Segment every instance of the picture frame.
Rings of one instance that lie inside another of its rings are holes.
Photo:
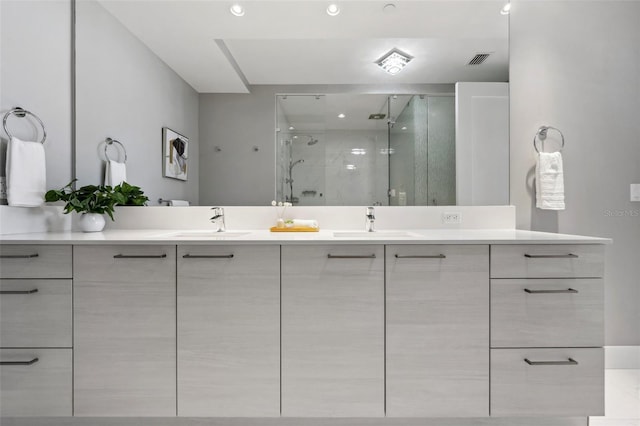
[[[182,135],[167,127],[162,127],[163,154],[163,175],[164,177],[186,181],[188,180],[188,153],[189,139]]]

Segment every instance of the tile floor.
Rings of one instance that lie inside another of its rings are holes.
[[[589,422],[589,426],[640,426],[640,369],[605,369],[605,417],[590,417]]]

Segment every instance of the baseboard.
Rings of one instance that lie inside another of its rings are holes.
[[[605,368],[612,369],[640,369],[640,346],[605,346]]]

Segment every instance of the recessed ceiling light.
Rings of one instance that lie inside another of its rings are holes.
[[[340,9],[338,5],[334,3],[330,3],[332,4],[329,4],[326,10],[327,14],[331,16],[335,16],[339,14],[340,13]]]
[[[349,164],[345,166],[347,170],[355,170],[356,168],[356,166],[352,164]]]
[[[341,114],[338,114],[338,118],[342,119],[346,117],[347,116],[343,113],[339,113]]]
[[[245,13],[245,11],[242,5],[236,3],[231,6],[230,11],[234,16],[238,16],[239,17],[244,15]]]
[[[298,136],[296,135],[292,137],[294,138],[292,139],[298,139]]]
[[[404,126],[400,129],[403,130],[407,130],[407,128],[408,127]]]
[[[365,155],[366,153],[366,149],[360,148],[355,148],[351,149],[351,154],[356,155]]]
[[[500,12],[503,15],[508,15],[510,14],[510,10],[511,6],[510,2],[507,2],[503,7]]]
[[[399,73],[413,58],[413,57],[395,48],[394,48],[377,61],[376,60],[376,64],[386,72],[392,75]]]
[[[291,126],[287,129],[291,130],[295,130],[295,127],[293,126]]]

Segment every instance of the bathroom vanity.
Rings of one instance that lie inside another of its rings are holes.
[[[1,284],[1,401],[2,417],[38,416],[227,418],[231,417],[396,418],[582,417],[604,414],[603,289],[605,239],[512,230],[414,230],[410,232],[342,237],[329,231],[290,236],[260,231],[206,238],[177,232],[111,230],[100,234],[51,233],[2,236],[0,267]]]

